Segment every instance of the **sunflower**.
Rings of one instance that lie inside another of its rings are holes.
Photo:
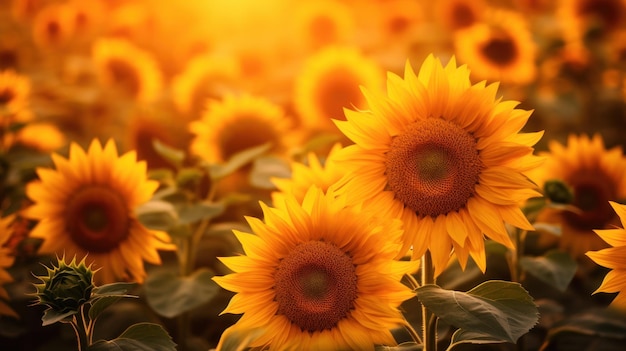
[[[487,3],[483,0],[445,0],[436,2],[435,7],[435,13],[440,23],[444,25],[447,29],[454,31],[470,27],[474,24],[480,22],[484,12],[487,8]]]
[[[623,310],[626,309],[626,263],[624,259],[626,256],[626,230],[622,228],[626,225],[626,205],[610,201],[610,205],[618,216],[621,222],[621,228],[617,228],[602,230],[595,230],[595,233],[607,243],[611,247],[596,251],[591,251],[586,253],[593,261],[602,266],[611,269],[605,277],[600,287],[594,292],[618,293],[610,305]]]
[[[619,29],[623,29],[626,22],[626,0],[561,0],[557,9],[557,17],[560,21],[566,41],[584,40],[586,38],[603,38]]]
[[[542,153],[547,159],[543,167],[530,176],[540,186],[544,185],[546,181],[554,179],[561,180],[571,188],[574,194],[573,205],[579,209],[580,213],[547,208],[540,213],[537,221],[562,225],[562,233],[558,240],[561,248],[571,253],[573,257],[580,258],[589,250],[597,250],[606,246],[598,236],[593,233],[592,229],[606,229],[618,224],[616,215],[609,205],[609,201],[614,201],[626,198],[626,160],[620,147],[605,149],[602,137],[596,134],[591,138],[585,135],[569,135],[566,147],[555,141],[551,141],[549,145],[549,152]]]
[[[5,140],[10,145],[4,145],[7,147],[13,144],[18,144],[46,153],[52,152],[59,149],[67,143],[67,140],[65,136],[56,125],[48,122],[36,122],[32,123],[29,123]]]
[[[380,33],[382,42],[397,41],[404,41],[407,43],[414,38],[416,27],[424,21],[424,17],[422,5],[418,2],[410,0],[390,0],[392,1],[377,2],[373,9],[378,12],[371,14],[373,19],[377,22],[377,32]]]
[[[174,77],[172,83],[172,94],[174,103],[180,112],[187,114],[200,115],[205,105],[207,99],[220,99],[231,89],[235,79],[239,74],[239,67],[233,60],[207,55],[199,55],[191,60],[180,74]]]
[[[24,216],[38,221],[30,236],[44,239],[39,251],[42,254],[54,253],[71,257],[85,257],[101,270],[96,278],[105,283],[109,283],[121,280],[143,282],[146,275],[144,261],[154,264],[160,264],[159,249],[173,249],[166,233],[149,230],[140,223],[133,211],[139,205],[149,200],[158,186],[158,182],[147,179],[145,162],[137,162],[134,150],[118,157],[115,143],[110,139],[104,147],[94,138],[86,152],[78,145],[72,142],[68,160],[55,153],[51,156],[57,169],[38,168],[37,173],[40,179],[27,184],[26,194],[35,203],[24,210]]]
[[[13,232],[12,227],[15,219],[15,215],[8,215],[0,219],[0,316],[7,315],[17,318],[17,314],[4,302],[10,298],[7,292],[3,287],[4,283],[9,283],[13,281],[12,277],[9,274],[4,268],[12,266],[14,262],[14,258],[9,248],[5,246],[12,236]]]
[[[92,58],[97,70],[99,79],[105,87],[120,89],[123,93],[132,97],[141,102],[151,102],[155,100],[161,92],[162,86],[162,74],[158,67],[157,62],[149,52],[137,47],[130,42],[122,39],[102,38],[95,42],[92,49]]]
[[[341,45],[346,44],[353,40],[356,28],[354,18],[354,14],[349,6],[337,0],[325,0],[321,1],[312,1],[298,2],[293,16],[295,27],[294,31],[296,42],[303,43],[306,49],[312,50],[316,50],[333,45]]]
[[[18,74],[11,70],[0,71],[0,115],[2,118],[0,121],[0,126],[5,127],[14,122],[27,122],[32,116],[29,107],[30,92],[31,88],[30,81],[27,77]]]
[[[261,326],[262,334],[249,345],[267,347],[271,350],[335,350],[339,349],[374,350],[374,344],[395,345],[395,341],[389,329],[404,324],[398,305],[415,295],[399,281],[405,275],[416,271],[419,263],[410,261],[394,261],[399,243],[392,240],[401,236],[400,221],[379,221],[369,212],[350,207],[332,194],[325,195],[321,190],[312,186],[301,203],[292,196],[287,196],[285,208],[271,208],[262,204],[265,222],[253,217],[246,218],[255,234],[233,231],[245,250],[245,255],[219,258],[223,263],[236,273],[212,278],[224,288],[236,293],[223,313],[244,314],[231,329],[245,333]]]
[[[294,162],[290,165],[292,173],[290,178],[276,178],[272,180],[279,191],[271,193],[274,206],[284,203],[284,197],[288,194],[295,197],[297,201],[301,202],[310,186],[314,185],[323,191],[326,192],[344,176],[344,171],[337,163],[335,158],[338,152],[342,147],[340,143],[335,143],[322,163],[314,152],[309,152],[307,156],[307,163]]]
[[[504,83],[525,84],[532,82],[535,78],[536,72],[535,58],[536,54],[536,46],[526,22],[522,16],[514,12],[500,10],[491,12],[487,15],[485,21],[476,24],[464,30],[457,31],[454,36],[454,44],[459,60],[472,67],[472,72],[477,79],[497,80]]]
[[[228,95],[222,100],[213,100],[209,101],[202,118],[189,124],[189,129],[194,136],[190,146],[191,153],[200,157],[209,163],[219,163],[227,161],[234,155],[247,149],[268,143],[272,144],[271,153],[282,154],[291,146],[291,122],[281,107],[266,99],[249,95],[236,96]]]
[[[39,47],[45,49],[61,47],[68,43],[71,38],[75,33],[75,26],[68,7],[60,4],[51,4],[37,12],[32,26],[33,40]]]
[[[336,131],[331,119],[343,119],[343,107],[353,107],[360,108],[364,106],[365,100],[360,91],[360,85],[375,90],[381,90],[383,85],[383,72],[377,63],[367,58],[355,49],[333,47],[325,49],[310,57],[296,78],[294,92],[294,104],[303,125],[313,130]]]
[[[137,111],[132,115],[128,124],[125,129],[127,149],[136,151],[138,160],[146,161],[148,169],[167,168],[173,169],[173,165],[157,152],[153,145],[154,140],[157,140],[163,144],[175,148],[179,148],[178,139],[181,139],[181,135],[186,134],[184,130],[179,130],[180,126],[165,118],[161,117],[155,113],[147,111]]]
[[[364,90],[370,110],[362,111],[345,110],[347,121],[336,121],[339,129],[356,143],[343,149],[337,157],[348,171],[353,171],[341,189],[341,194],[348,197],[350,203],[364,201],[373,202],[381,211],[403,220],[405,227],[403,254],[413,246],[413,258],[421,257],[427,250],[431,251],[436,276],[444,270],[453,247],[464,268],[469,254],[484,272],[486,265],[483,235],[512,248],[513,246],[503,222],[528,230],[533,229],[517,205],[528,198],[540,195],[533,184],[524,174],[539,165],[541,160],[533,155],[533,146],[542,136],[543,132],[519,134],[532,112],[514,108],[518,102],[496,99],[498,85],[482,82],[472,86],[469,79],[469,71],[465,66],[457,67],[454,57],[444,68],[439,60],[429,54],[417,76],[407,62],[403,79],[390,73],[388,80],[388,97]]]

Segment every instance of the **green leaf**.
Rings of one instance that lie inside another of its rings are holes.
[[[156,312],[165,317],[170,318],[177,316],[184,312],[189,311],[208,302],[219,292],[219,288],[215,282],[211,279],[214,274],[210,271],[206,269],[199,269],[190,276],[186,277],[179,276],[173,272],[169,271],[154,272],[154,274],[149,275],[145,283],[145,288],[147,300],[149,304]]]
[[[121,296],[103,296],[94,299],[88,313],[91,320],[96,320],[105,309],[121,299]]]
[[[94,343],[87,348],[88,351],[176,351],[176,345],[166,331],[160,325],[151,323],[139,323],[131,326],[124,331],[118,338],[109,341],[101,340]]]
[[[458,345],[467,343],[476,344],[490,344],[507,342],[507,340],[503,340],[492,336],[486,333],[479,332],[475,331],[468,331],[461,329],[459,329],[454,332],[451,339],[450,344],[447,349],[448,351],[453,349],[453,347]]]
[[[152,145],[155,151],[161,156],[176,166],[180,166],[183,162],[185,157],[185,151],[181,150],[171,147],[163,143],[157,139],[152,139]]]
[[[559,291],[564,292],[575,275],[577,268],[577,263],[569,254],[561,251],[554,250],[548,252],[545,256],[535,257],[521,257],[520,264],[524,270],[544,282],[558,289]]]
[[[59,322],[64,322],[68,321],[70,316],[79,313],[75,310],[64,313],[60,313],[50,308],[45,310],[42,318],[42,326],[47,326]]]
[[[534,225],[535,231],[543,232],[557,236],[561,236],[562,232],[562,226],[559,224],[555,224],[540,222],[536,222],[532,224]]]
[[[554,327],[550,329],[546,340],[548,340],[573,333],[577,334],[597,336],[603,338],[619,339],[626,340],[626,316],[618,311],[607,309],[591,310],[573,316]]]
[[[195,204],[183,206],[178,209],[179,224],[188,224],[197,222],[204,219],[209,219],[219,215],[224,211],[224,204],[220,203],[212,202],[203,202]]]
[[[417,295],[422,304],[447,323],[451,325],[467,331],[482,333],[496,339],[515,343],[518,338],[526,333],[538,322],[538,310],[528,292],[518,283],[502,281],[486,281],[466,293],[443,289],[435,285],[426,285],[417,289]]]
[[[267,156],[265,157],[260,157],[254,161],[252,170],[250,176],[250,182],[253,186],[266,189],[275,189],[276,187],[271,179],[276,177],[279,178],[289,178],[291,175],[291,171],[289,166],[283,159],[273,156]]]
[[[127,295],[126,293],[137,285],[136,283],[117,282],[115,283],[107,284],[94,288],[90,302],[91,302],[91,306],[89,310],[89,315],[90,319],[94,320],[108,307],[124,297],[138,297],[133,295]]]
[[[178,219],[178,215],[173,205],[167,201],[153,200],[137,207],[135,212],[140,222],[149,229],[167,231],[177,223]]]
[[[209,173],[213,179],[217,179],[222,178],[234,172],[245,165],[248,164],[258,157],[267,152],[271,147],[271,143],[266,143],[240,152],[232,156],[226,163],[217,165],[210,165]]]
[[[117,283],[112,283],[99,286],[93,289],[93,295],[125,295],[128,291],[137,286],[137,283],[119,282],[115,282]]]

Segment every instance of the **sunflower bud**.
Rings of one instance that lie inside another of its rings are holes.
[[[34,284],[37,289],[36,295],[38,299],[34,304],[44,305],[48,306],[43,318],[43,325],[51,324],[58,321],[62,321],[66,318],[79,312],[80,307],[90,299],[94,287],[93,280],[93,272],[90,266],[86,266],[84,259],[76,264],[75,257],[68,265],[62,257],[61,259],[57,259],[58,266],[47,267],[47,276],[36,276],[43,283],[39,284]]]
[[[572,189],[564,182],[560,180],[550,180],[544,183],[544,193],[546,197],[551,201],[555,203],[562,204],[572,204],[574,197],[574,193]]]

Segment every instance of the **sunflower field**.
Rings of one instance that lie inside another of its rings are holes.
[[[0,0],[0,348],[4,351],[280,351],[284,350],[461,351],[517,351],[622,350],[626,339],[626,90],[626,0],[306,0]]]

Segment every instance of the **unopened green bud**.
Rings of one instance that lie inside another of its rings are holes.
[[[564,182],[560,180],[550,180],[545,182],[544,187],[544,194],[551,202],[561,204],[571,204],[574,199],[574,193],[572,189]]]

